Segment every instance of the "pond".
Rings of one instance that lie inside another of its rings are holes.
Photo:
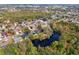
[[[32,40],[33,45],[37,47],[39,46],[42,47],[50,46],[54,41],[59,41],[61,34],[62,33],[58,32],[54,31],[52,35],[50,36],[51,37],[40,41],[39,39],[35,40]]]

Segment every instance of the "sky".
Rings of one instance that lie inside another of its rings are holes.
[[[0,0],[0,4],[79,4],[79,0]]]

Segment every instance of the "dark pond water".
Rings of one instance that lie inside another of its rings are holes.
[[[39,46],[42,47],[50,46],[54,41],[59,41],[61,34],[62,33],[58,32],[54,31],[52,35],[51,34],[50,38],[45,39],[41,41],[37,39],[36,40],[32,40],[33,45],[37,47]]]

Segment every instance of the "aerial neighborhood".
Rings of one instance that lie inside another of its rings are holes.
[[[39,5],[40,4],[34,5],[30,5],[32,4],[26,5],[24,4],[20,5],[14,4],[16,5],[0,5],[0,51],[4,51],[0,54],[79,54],[79,53],[77,53],[79,49],[79,7],[76,5],[41,5],[43,4]],[[9,52],[4,52],[7,50]],[[23,50],[20,52],[18,51]],[[46,51],[50,50],[49,51],[49,52]],[[49,50],[46,50],[47,49]],[[35,51],[32,51],[33,50]],[[73,51],[70,51],[71,50]]]

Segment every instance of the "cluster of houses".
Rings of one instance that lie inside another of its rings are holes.
[[[67,22],[79,23],[79,9],[75,8],[67,8],[63,9],[62,7],[61,9],[59,8],[54,9],[56,8],[52,9],[52,13],[53,12],[55,13],[50,17],[54,20],[59,20]]]
[[[9,20],[5,20],[5,21],[0,23],[0,46],[3,46],[8,44],[11,39],[14,39],[12,40],[16,43],[20,41],[22,41],[22,39],[27,38],[28,38],[30,34],[36,34],[41,32],[45,32],[46,29],[44,28],[48,28],[50,32],[51,30],[50,26],[49,26],[47,21],[44,21],[40,19],[32,21],[23,21],[19,23],[20,22],[12,22]],[[46,32],[46,34],[47,34],[47,33]]]

